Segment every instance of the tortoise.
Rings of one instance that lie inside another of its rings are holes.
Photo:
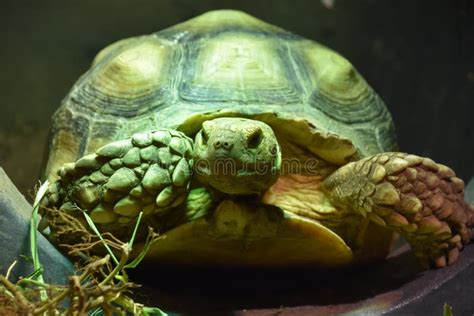
[[[166,237],[153,244],[146,258],[155,262],[177,265],[198,265],[276,267],[300,266],[335,267],[384,260],[395,236],[399,233],[409,242],[415,255],[439,268],[455,262],[462,247],[470,241],[474,221],[473,208],[464,201],[464,184],[451,169],[428,158],[398,152],[393,121],[384,103],[348,60],[327,47],[269,24],[240,11],[220,10],[209,12],[154,34],[121,40],[100,51],[89,70],[78,80],[53,117],[49,154],[45,174],[51,183],[44,203],[82,219],[85,211],[101,230],[121,236],[129,236],[140,211],[145,222]]]

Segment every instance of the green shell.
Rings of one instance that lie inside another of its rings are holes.
[[[392,119],[383,102],[349,62],[337,53],[313,41],[303,38],[238,11],[223,10],[210,12],[154,34],[126,39],[110,45],[98,54],[90,70],[80,78],[53,117],[53,127],[46,176],[52,180],[63,163],[74,161],[110,142],[129,137],[135,133],[162,128],[179,129],[191,137],[199,128],[203,120],[219,116],[245,116],[262,120],[327,161],[340,165],[349,160],[396,148],[394,129]],[[136,152],[125,158],[133,164]]]

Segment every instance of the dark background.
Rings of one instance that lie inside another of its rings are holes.
[[[220,1],[216,0],[192,1],[163,0],[159,1],[132,0],[30,1],[3,1],[0,5],[1,36],[0,103],[0,164],[24,193],[32,188],[40,173],[51,116],[76,79],[87,70],[95,54],[103,47],[119,39],[153,32],[185,20],[211,9],[228,8],[240,9],[266,21],[325,44],[339,52],[350,60],[386,102],[395,119],[401,150],[430,157],[453,168],[462,179],[469,180],[474,174],[474,128],[470,125],[474,118],[474,1],[466,0],[462,1],[336,0],[333,8],[328,8],[316,0],[268,1]]]

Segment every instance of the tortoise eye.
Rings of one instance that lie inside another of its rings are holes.
[[[263,137],[262,132],[263,131],[259,128],[254,129],[256,130],[251,131],[253,132],[248,136],[247,141],[247,146],[250,148],[256,148],[261,142]]]
[[[270,148],[270,152],[272,155],[276,155],[278,151],[277,148],[277,146],[273,146]]]
[[[208,141],[209,137],[208,131],[203,127],[201,131],[202,141],[203,144],[206,145]]]

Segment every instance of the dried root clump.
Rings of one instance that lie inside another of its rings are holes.
[[[84,223],[73,216],[55,209],[47,209],[48,224],[52,229],[52,238],[59,242],[60,247],[74,259],[76,266],[76,274],[69,277],[68,285],[54,285],[45,283],[33,274],[14,283],[9,280],[9,272],[5,275],[0,275],[0,315],[95,315],[101,312],[105,315],[167,315],[157,308],[146,307],[136,302],[131,298],[132,290],[140,286],[128,281],[126,269],[134,268],[145,255],[147,246],[158,239],[158,235],[150,227],[144,249],[141,254],[130,263],[129,257],[133,241],[125,242],[118,239],[109,233],[97,235],[86,229]],[[109,254],[99,257],[100,252]],[[14,262],[8,271],[13,270]]]
[[[133,302],[131,298],[127,296],[129,290],[138,286],[130,282],[115,282],[115,280],[100,281],[96,278],[91,276],[97,275],[99,271],[107,269],[110,258],[107,254],[107,256],[84,267],[81,274],[69,277],[69,284],[66,286],[52,285],[41,283],[28,279],[20,279],[15,285],[4,276],[0,274],[0,311],[3,316],[7,311],[12,315],[87,315],[95,310],[100,308],[107,315],[125,315],[126,311],[131,309],[136,311],[140,310],[141,305]],[[45,292],[47,296],[46,300],[41,300],[41,292]]]

